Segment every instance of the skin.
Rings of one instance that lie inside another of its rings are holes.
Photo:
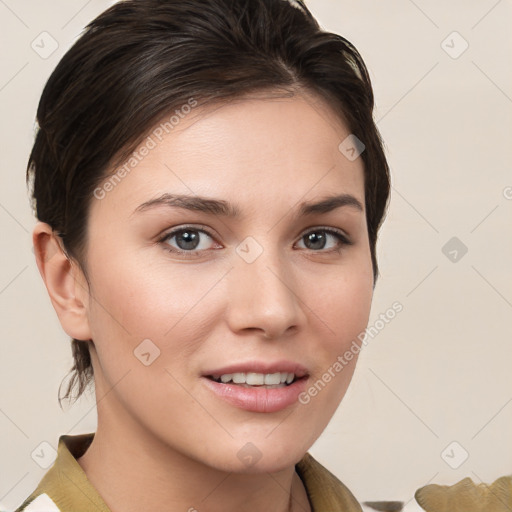
[[[93,198],[88,223],[87,267],[89,284],[76,264],[66,258],[49,226],[39,221],[32,234],[38,266],[65,333],[77,339],[90,340],[99,426],[89,450],[77,461],[113,512],[149,510],[268,511],[287,512],[291,495],[292,510],[310,511],[305,489],[294,467],[324,430],[348,388],[356,363],[357,355],[306,405],[297,402],[281,411],[270,413],[249,412],[224,402],[203,385],[201,372],[241,361],[286,359],[301,363],[310,371],[309,383],[315,383],[367,326],[373,292],[373,275],[365,215],[363,159],[348,160],[337,147],[351,132],[321,99],[303,91],[291,97],[254,96],[211,108],[198,107],[180,122],[122,181],[101,200]],[[240,220],[165,206],[134,214],[136,207],[164,192],[208,196],[236,203],[244,215]],[[352,194],[363,206],[363,212],[348,206],[302,218],[295,217],[299,203],[344,193]],[[185,250],[176,237],[157,241],[173,228],[192,225],[209,230],[213,237],[200,233],[200,253],[187,258],[164,249]],[[304,235],[311,232],[322,234],[326,226],[348,234],[353,245],[343,245],[329,233],[324,247],[307,245]],[[264,250],[250,265],[234,249],[250,235]],[[146,367],[133,353],[145,338],[159,348],[160,356]],[[262,458],[252,466],[245,465],[236,454],[249,442],[256,446]]]

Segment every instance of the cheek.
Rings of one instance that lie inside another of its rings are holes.
[[[345,271],[341,271],[335,276],[330,275],[330,279],[322,278],[315,280],[315,285],[308,286],[304,296],[308,298],[307,302],[312,305],[312,310],[323,324],[328,335],[326,339],[332,340],[331,350],[340,350],[367,327],[373,295],[373,277],[370,269],[356,268]]]
[[[207,272],[192,272],[190,266],[184,264],[184,269],[179,269],[176,264],[163,263],[153,264],[135,259],[124,258],[116,262],[112,260],[106,263],[98,261],[96,266],[93,270],[95,295],[96,300],[93,306],[94,319],[102,328],[107,327],[132,337],[141,339],[154,337],[159,339],[172,335],[172,330],[179,327],[181,333],[189,328],[189,324],[184,320],[199,304],[206,290],[214,284],[218,277]]]
[[[329,280],[322,278],[316,280],[319,286],[309,291],[309,303],[314,304],[313,310],[316,318],[315,324],[319,330],[315,352],[316,363],[312,381],[303,403],[311,401],[311,407],[327,421],[335,411],[346,392],[354,372],[361,347],[361,340],[368,323],[373,295],[373,275],[372,268],[367,259],[361,258],[353,265],[348,265]]]
[[[310,416],[316,418],[311,428],[317,433],[321,432],[330,420],[344,396],[350,384],[361,348],[362,335],[367,327],[373,294],[373,277],[371,272],[362,270],[342,275],[336,280],[325,286],[323,292],[309,297],[314,305],[314,311],[319,320],[315,323],[322,332],[317,338],[318,344],[315,349],[316,364],[309,386],[299,399],[310,412]]]
[[[226,272],[206,269],[202,272],[193,271],[191,265],[183,265],[182,269],[167,262],[154,264],[131,261],[126,256],[118,261],[96,258],[96,265],[92,268],[94,297],[91,303],[89,318],[94,341],[100,358],[110,368],[104,370],[109,372],[111,380],[121,377],[128,369],[132,369],[132,376],[145,368],[138,357],[149,351],[152,371],[162,371],[167,367],[175,368],[186,367],[188,360],[211,333],[211,321],[221,315],[221,301],[212,293],[206,295]]]
[[[355,278],[352,280],[348,280],[345,293],[339,298],[340,310],[335,318],[337,323],[335,326],[338,332],[343,332],[343,338],[346,343],[348,337],[350,342],[358,336],[366,328],[369,318],[373,294],[373,280],[369,279],[359,279]]]

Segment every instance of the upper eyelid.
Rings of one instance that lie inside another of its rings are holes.
[[[168,238],[175,235],[180,232],[189,229],[193,231],[197,231],[202,232],[213,238],[216,236],[212,234],[208,228],[204,227],[200,227],[192,225],[184,225],[173,228],[172,227],[169,231],[165,231],[159,238],[160,240]]]

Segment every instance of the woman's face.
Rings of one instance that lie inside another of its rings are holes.
[[[350,133],[324,104],[313,96],[297,95],[291,98],[248,98],[206,110],[194,109],[167,132],[158,127],[140,147],[139,160],[123,177],[92,200],[88,229],[87,265],[90,281],[90,296],[84,295],[91,340],[98,406],[98,427],[114,436],[149,444],[219,469],[236,472],[276,471],[296,463],[324,430],[348,388],[357,357],[353,342],[367,325],[373,290],[373,276],[365,215],[363,159],[347,158],[338,146]],[[344,196],[347,200],[311,207],[335,196]],[[246,378],[249,384],[214,381]],[[343,356],[350,347],[354,356],[349,362]],[[280,383],[278,387],[268,388],[261,382]],[[295,379],[289,386],[280,381]]]

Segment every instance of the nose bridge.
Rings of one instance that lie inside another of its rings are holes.
[[[279,337],[292,327],[296,327],[303,322],[303,314],[300,301],[296,294],[291,263],[284,255],[279,253],[281,249],[270,245],[270,236],[265,242],[248,237],[237,246],[234,256],[233,269],[230,273],[228,320],[232,329],[236,331],[243,329],[259,329],[264,332],[266,337]]]

